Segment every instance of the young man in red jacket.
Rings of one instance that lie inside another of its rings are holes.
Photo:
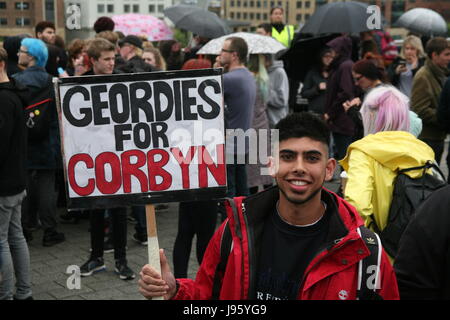
[[[220,290],[216,297],[220,299],[257,299],[348,300],[357,298],[360,261],[371,255],[369,249],[359,232],[359,227],[363,226],[363,221],[353,207],[333,193],[323,188],[324,182],[332,177],[337,161],[328,157],[329,131],[325,123],[315,115],[308,113],[298,113],[290,115],[279,122],[276,127],[279,131],[279,150],[270,164],[272,175],[277,180],[277,186],[247,198],[239,197],[229,201],[227,210],[228,218],[216,232],[210,242],[195,280],[187,279],[175,279],[164,254],[161,249],[161,275],[148,265],[143,267],[140,274],[140,292],[147,298],[162,296],[166,299],[209,299],[213,297],[216,269],[220,262],[223,228],[230,228],[233,243],[221,281]],[[378,258],[375,287],[376,296],[385,299],[398,299],[399,295],[395,275],[384,250],[380,247]],[[377,236],[373,234],[372,242],[376,241]]]

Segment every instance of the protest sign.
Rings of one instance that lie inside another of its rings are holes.
[[[226,190],[226,180],[223,91],[222,74],[221,68],[198,70],[75,77],[59,79],[55,86],[57,94],[62,150],[67,188],[68,207],[73,208],[100,208],[177,201],[210,199],[224,197]]]

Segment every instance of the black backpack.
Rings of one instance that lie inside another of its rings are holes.
[[[32,95],[31,99],[28,101],[27,105],[24,109],[26,125],[28,128],[28,141],[39,141],[45,139],[49,134],[51,122],[54,116],[52,113],[56,112],[55,108],[54,93],[52,81],[52,76],[49,76],[46,86],[36,93]]]
[[[370,255],[359,261],[358,272],[357,300],[382,300],[382,297],[375,291],[379,288],[376,285],[380,283],[381,247],[381,242],[379,238],[374,232],[363,226],[358,228],[358,232],[361,237],[370,251]],[[220,246],[220,260],[216,268],[213,280],[212,296],[211,299],[215,300],[219,299],[220,292],[225,271],[229,256],[232,249],[232,237],[230,228],[227,220],[226,224],[223,230]]]
[[[408,168],[400,170],[395,180],[392,200],[388,215],[388,221],[386,226],[381,232],[373,219],[374,230],[379,234],[384,248],[391,257],[395,257],[397,253],[399,243],[403,233],[419,205],[435,191],[447,185],[444,175],[436,164],[429,161],[422,166]],[[405,174],[406,171],[421,170],[423,171],[422,177],[414,179]],[[431,168],[440,174],[442,179],[428,173],[426,171]]]

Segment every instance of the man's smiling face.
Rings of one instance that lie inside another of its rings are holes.
[[[274,168],[274,163],[272,163],[272,175],[275,179],[281,192],[280,197],[280,201],[288,201],[294,204],[303,204],[316,197],[320,198],[320,192],[325,181],[332,178],[336,163],[334,159],[328,157],[328,148],[323,142],[317,141],[307,137],[301,138],[292,138],[281,141],[279,145],[278,162],[278,169]]]

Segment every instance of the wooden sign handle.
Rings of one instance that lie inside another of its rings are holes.
[[[155,209],[154,205],[150,204],[146,206],[147,231],[148,237],[148,249],[149,265],[155,269],[161,275],[161,267],[159,251],[159,244],[158,242],[157,231],[155,213]],[[163,297],[156,297],[151,300],[163,300]]]

